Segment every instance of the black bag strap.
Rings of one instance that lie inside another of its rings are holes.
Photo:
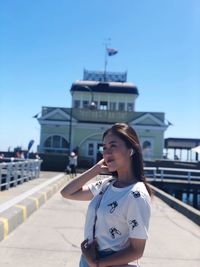
[[[104,193],[105,193],[113,179],[110,179],[107,183],[103,185],[102,189],[99,193],[99,198],[95,208],[95,216],[93,226],[93,241],[95,238],[96,227],[97,217],[97,211],[100,206]]]

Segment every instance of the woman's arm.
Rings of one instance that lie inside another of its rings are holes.
[[[142,239],[140,239],[130,238],[130,245],[129,247],[125,249],[115,253],[105,258],[99,260],[99,267],[115,266],[120,265],[126,264],[137,260],[143,256],[144,248],[145,248],[146,240]]]
[[[81,247],[82,251],[86,258],[90,266],[91,267],[97,267],[95,266],[101,267],[116,266],[124,265],[137,260],[142,257],[144,250],[146,242],[146,240],[144,239],[140,239],[130,238],[130,246],[127,248],[123,250],[117,252],[104,258],[97,260],[93,259],[92,254],[94,253],[90,253],[93,249],[93,244],[92,244],[88,247],[85,248],[85,245],[86,241],[83,242]]]
[[[91,168],[78,176],[78,177],[70,181],[60,192],[63,197],[68,199],[77,200],[91,200],[93,196],[92,192],[89,189],[85,184],[99,174],[104,170],[108,168],[104,165],[104,160],[101,160]]]

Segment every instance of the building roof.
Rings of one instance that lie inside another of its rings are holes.
[[[128,94],[132,94],[139,95],[138,89],[137,88],[134,84],[125,82],[105,82],[93,81],[77,80],[72,84],[71,89],[70,91],[73,92],[88,92],[88,91],[104,93],[111,93]]]
[[[165,148],[182,149],[190,149],[195,147],[199,145],[200,145],[200,139],[188,138],[166,138],[165,141]]]
[[[56,120],[59,121],[58,120],[62,121],[66,121],[66,115],[70,116],[72,114],[73,119],[77,120],[78,122],[89,123],[93,123],[106,124],[110,124],[118,122],[124,122],[128,123],[137,119],[137,124],[140,125],[140,119],[142,120],[146,118],[145,116],[152,117],[156,120],[162,124],[164,124],[164,113],[160,112],[133,112],[121,111],[99,110],[95,110],[85,109],[73,108],[71,111],[71,108],[49,107],[43,107],[42,110],[42,116],[39,118],[42,119],[54,120],[54,117],[52,116],[53,112],[58,112],[58,111],[62,112],[63,115],[62,115],[59,120],[57,116]],[[155,122],[150,118],[150,121],[148,121],[148,125],[150,125],[155,126]]]

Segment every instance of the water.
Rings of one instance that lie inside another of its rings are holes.
[[[182,201],[187,204],[191,206],[193,206],[193,202],[194,194],[192,193],[186,194],[188,193],[182,193]],[[199,210],[200,210],[200,196],[198,193],[197,198],[197,207],[194,207]],[[175,196],[175,194],[172,195]]]

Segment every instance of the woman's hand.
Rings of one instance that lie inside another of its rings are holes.
[[[61,195],[65,198],[75,200],[90,200],[93,198],[93,194],[88,187],[88,185],[86,185],[87,182],[91,180],[95,177],[101,173],[108,173],[108,169],[106,165],[104,160],[102,159],[92,167],[76,177],[76,178],[67,183],[67,184],[61,191]]]
[[[97,247],[98,245],[95,239],[92,243],[90,243],[89,245],[88,240],[84,240],[81,244],[81,247],[82,253],[85,257],[87,261],[90,266],[91,267],[96,267],[97,265],[97,256],[96,251],[97,253]]]
[[[101,159],[100,161],[96,163],[96,167],[98,168],[98,172],[99,174],[102,173],[108,173],[109,171],[107,166],[104,160],[105,159]]]

